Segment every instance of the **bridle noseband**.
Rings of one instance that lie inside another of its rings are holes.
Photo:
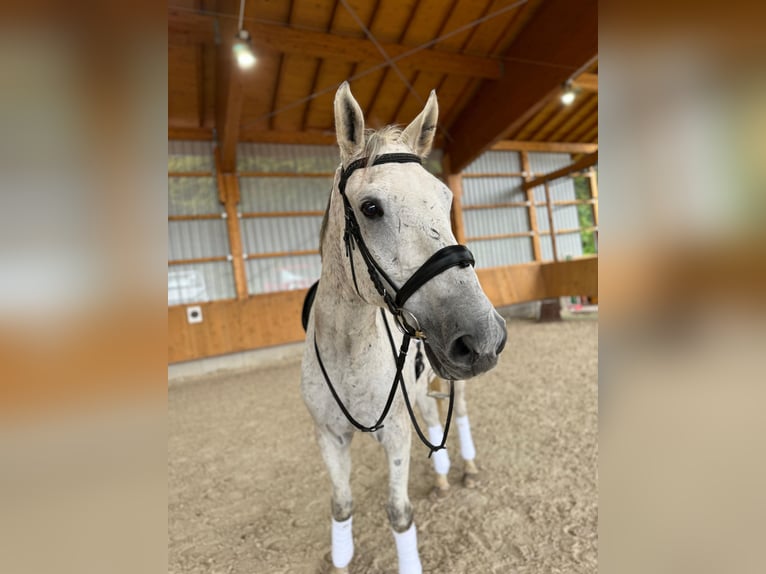
[[[366,265],[372,283],[394,317],[397,325],[402,332],[416,339],[425,339],[425,334],[421,329],[417,318],[410,312],[404,309],[405,302],[420,288],[431,279],[452,267],[475,265],[474,257],[465,245],[453,245],[444,247],[436,252],[399,288],[372,256],[364,241],[356,215],[345,192],[347,182],[353,173],[360,169],[388,163],[417,163],[423,165],[420,156],[407,153],[392,153],[378,156],[370,165],[369,158],[356,159],[341,171],[338,187],[344,203],[345,223],[344,241],[346,246],[346,254],[350,262],[355,289],[360,296],[354,265],[353,250],[357,247]],[[393,294],[385,288],[384,279]],[[410,320],[405,317],[405,312]]]
[[[473,256],[465,245],[451,245],[438,250],[399,288],[372,256],[364,241],[356,215],[345,192],[347,181],[356,170],[388,163],[422,163],[420,156],[407,153],[392,153],[379,156],[370,163],[369,158],[356,159],[341,171],[338,187],[344,203],[345,224],[344,239],[346,255],[350,262],[353,281],[357,294],[361,297],[355,272],[353,252],[357,248],[365,263],[372,283],[394,317],[397,325],[403,334],[403,340],[397,357],[395,344],[383,308],[381,313],[395,360],[397,369],[385,407],[376,423],[371,426],[362,425],[352,417],[338,395],[322,362],[314,331],[314,346],[320,368],[331,393],[347,420],[355,427],[363,432],[374,432],[381,428],[393,401],[397,387],[401,386],[403,396],[413,425],[420,439],[429,449],[429,455],[445,447],[451,420],[454,398],[454,386],[450,380],[449,406],[441,445],[435,445],[428,441],[417,423],[405,385],[402,373],[411,338],[422,339],[426,338],[415,315],[403,308],[406,301],[427,282],[448,269],[456,266],[465,267],[476,264]],[[304,329],[307,323],[308,313],[304,304]],[[314,286],[307,297],[313,300]]]

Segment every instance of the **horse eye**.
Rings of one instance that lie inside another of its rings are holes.
[[[364,215],[369,218],[383,217],[383,211],[375,202],[371,201],[365,201],[361,206],[361,210]]]

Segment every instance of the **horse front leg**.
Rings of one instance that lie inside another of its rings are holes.
[[[347,567],[353,557],[354,551],[352,528],[352,516],[353,502],[350,484],[351,462],[349,447],[353,436],[353,431],[346,434],[335,434],[327,427],[321,429],[317,426],[317,440],[332,483],[332,497],[331,501],[332,515],[332,562],[335,573],[339,574],[348,572]]]
[[[473,442],[467,410],[465,394],[465,389],[466,385],[465,381],[459,380],[454,382],[455,388],[455,410],[456,416],[455,420],[459,435],[461,450],[461,456],[464,461],[464,471],[463,482],[464,486],[469,487],[475,486],[478,476],[478,470],[475,463],[476,450]]]
[[[411,433],[407,420],[403,420],[403,425],[387,425],[383,431],[382,443],[387,455],[389,466],[389,500],[387,506],[387,512],[397,549],[399,574],[422,574],[422,568],[418,552],[416,527],[413,518],[413,513],[408,494],[409,465],[410,459]]]
[[[441,444],[444,430],[440,421],[438,405],[437,400],[428,395],[429,384],[427,380],[418,382],[416,393],[416,403],[427,426],[429,441],[435,445]],[[436,477],[435,486],[432,493],[439,497],[445,497],[449,488],[449,484],[447,476],[450,468],[450,459],[446,448],[435,452],[431,456]]]

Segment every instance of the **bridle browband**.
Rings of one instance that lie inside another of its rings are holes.
[[[374,432],[381,428],[393,401],[397,387],[401,386],[406,407],[419,438],[429,449],[429,455],[445,447],[451,419],[454,399],[454,384],[450,381],[449,405],[442,442],[437,446],[429,442],[417,424],[404,382],[402,372],[411,338],[426,339],[416,316],[403,308],[406,301],[427,282],[448,269],[456,266],[465,267],[476,264],[473,256],[465,245],[451,245],[438,250],[399,288],[374,258],[365,244],[355,212],[345,192],[349,178],[356,170],[388,163],[422,163],[420,156],[407,153],[391,153],[378,156],[371,163],[369,158],[358,158],[341,171],[338,187],[344,203],[345,224],[344,239],[346,255],[349,259],[356,293],[361,297],[355,272],[353,252],[357,248],[365,263],[372,283],[394,317],[397,325],[403,334],[403,340],[397,357],[394,340],[383,309],[381,313],[395,360],[397,369],[385,407],[376,423],[371,426],[362,425],[352,417],[338,395],[327,373],[321,358],[316,340],[316,331],[314,337],[314,346],[320,368],[331,393],[344,415],[351,424],[362,432]]]

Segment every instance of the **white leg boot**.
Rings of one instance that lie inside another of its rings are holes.
[[[340,569],[347,567],[353,556],[354,552],[354,548],[352,530],[352,517],[342,522],[337,522],[333,517],[332,522],[332,558],[333,566]]]
[[[461,448],[461,455],[464,460],[472,462],[476,455],[475,447],[472,438],[469,420],[467,415],[455,417],[456,422],[458,429]]]
[[[422,574],[422,568],[419,556],[417,544],[417,535],[414,521],[406,532],[398,533],[392,530],[395,540],[397,549],[399,569],[399,574]]]

